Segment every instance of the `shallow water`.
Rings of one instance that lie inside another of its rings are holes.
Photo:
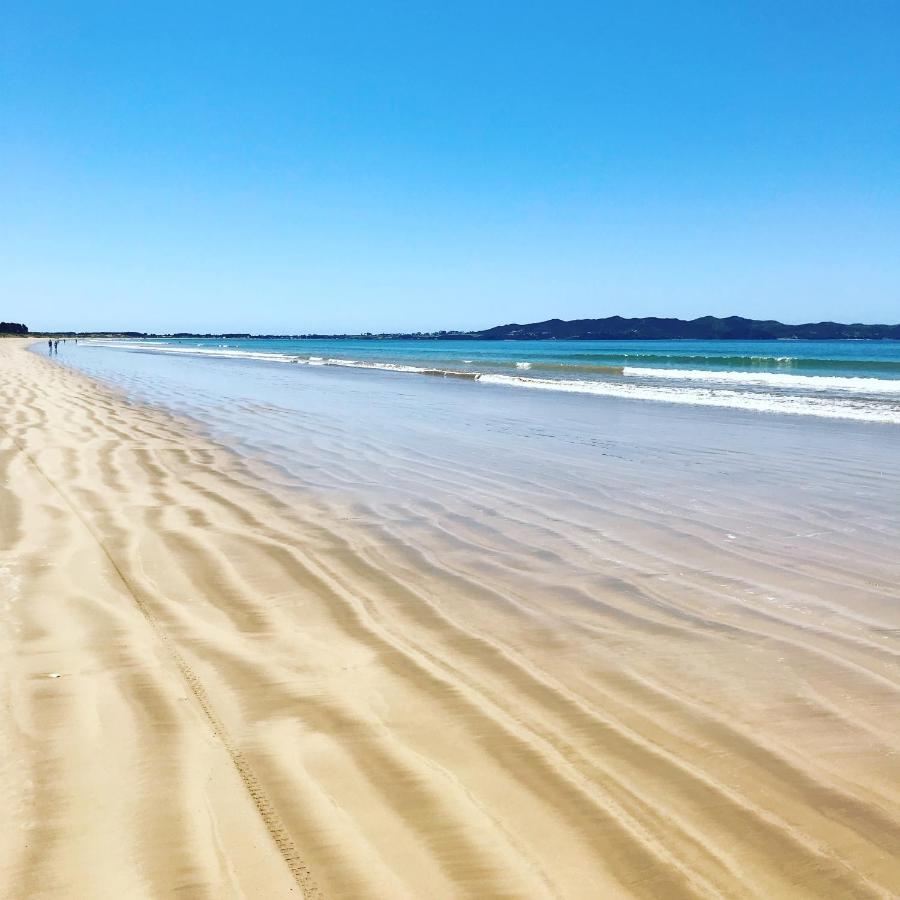
[[[162,405],[197,419],[219,439],[276,463],[303,485],[345,493],[353,502],[376,495],[394,502],[403,492],[414,498],[427,491],[459,497],[476,496],[475,476],[501,486],[509,478],[583,497],[618,486],[684,501],[698,490],[732,496],[732,513],[744,515],[736,498],[771,495],[772,501],[787,507],[836,490],[890,509],[900,432],[896,426],[641,401],[552,391],[517,391],[503,385],[417,377],[417,373],[336,367],[285,366],[265,358],[155,354],[84,343],[64,346],[58,359],[123,389],[134,398]]]

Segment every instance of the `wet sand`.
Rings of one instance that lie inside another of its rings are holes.
[[[328,472],[311,470],[305,490],[293,487],[288,472],[213,442],[200,425],[142,404],[6,340],[0,342],[0,636],[2,651],[0,894],[11,897],[459,897],[889,897],[900,893],[900,630],[896,430],[847,431],[846,454],[818,452],[841,445],[841,430],[811,439],[808,471],[759,469],[756,483],[703,494],[669,482],[664,457],[640,472],[610,451],[610,467],[579,494],[510,472],[503,485],[469,472],[467,497],[452,460],[376,456],[399,480],[427,469],[433,491],[409,486],[402,502],[378,494],[355,506],[326,479],[355,483],[370,447],[347,444]],[[871,466],[866,435],[887,445]],[[284,415],[284,441],[292,441],[296,422]]]

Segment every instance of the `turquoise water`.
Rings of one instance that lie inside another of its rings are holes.
[[[122,341],[91,341],[90,345],[111,350],[265,362],[312,367],[337,367],[459,379],[511,388],[587,394],[602,397],[699,405],[900,424],[900,342],[826,341],[540,341],[169,339]]]
[[[355,360],[472,371],[483,369],[520,371],[523,363],[534,369],[561,370],[567,374],[589,373],[597,368],[634,367],[784,373],[829,376],[900,378],[900,342],[830,341],[479,341],[347,340],[180,339],[152,341],[152,345],[211,350],[240,350],[252,353],[286,354],[304,358]]]

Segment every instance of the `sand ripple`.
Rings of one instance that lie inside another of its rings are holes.
[[[462,477],[451,459],[407,460],[361,444],[335,453],[326,478],[354,482],[369,452],[397,472],[427,469],[433,490],[414,504],[372,500],[351,509],[291,487],[286,473],[219,448],[189,424],[142,406],[8,342],[0,342],[0,633],[4,663],[0,782],[7,824],[0,842],[0,880],[3,896],[496,897],[889,897],[900,893],[900,618],[896,524],[874,510],[862,539],[822,525],[824,512],[800,509],[772,518],[764,495],[742,515],[771,525],[764,540],[724,531],[727,504],[718,501],[693,516],[655,500],[652,472],[639,492],[555,496],[528,480],[500,487],[470,471],[482,508],[454,502]],[[898,471],[880,472],[888,491],[897,491]]]

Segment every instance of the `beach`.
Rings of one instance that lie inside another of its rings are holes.
[[[137,354],[77,357],[71,344],[50,360],[12,338],[0,342],[0,635],[2,650],[0,894],[7,897],[888,897],[900,894],[900,452],[899,426],[537,391],[395,373],[280,365],[260,360],[191,360]]]

